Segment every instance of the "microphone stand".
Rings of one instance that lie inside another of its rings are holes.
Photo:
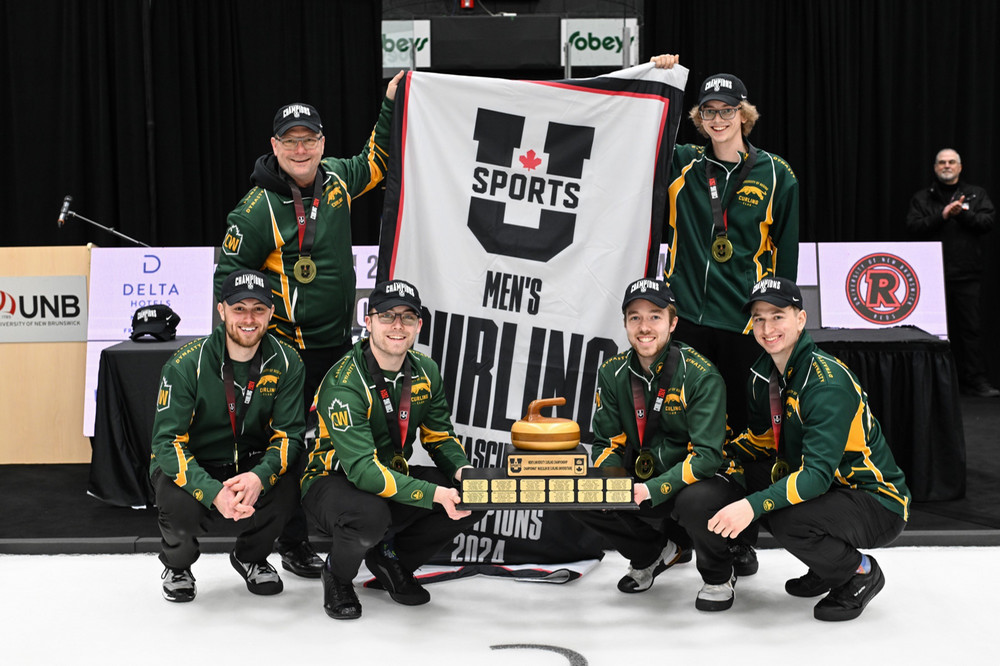
[[[71,210],[67,210],[66,215],[66,219],[76,218],[101,229],[127,241],[131,242],[137,245],[145,247],[152,247],[147,244],[132,238],[110,227],[108,227],[87,218]]]

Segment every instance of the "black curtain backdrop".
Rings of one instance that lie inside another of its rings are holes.
[[[73,211],[153,245],[219,245],[227,214],[246,190],[253,160],[266,151],[274,109],[290,101],[310,101],[320,109],[326,125],[328,155],[354,155],[371,130],[385,85],[380,68],[381,3],[376,0],[20,0],[0,0],[0,147],[4,152],[0,180],[4,184],[3,243],[9,245],[123,245],[117,238],[74,219],[58,230],[55,220],[64,194],[73,194]],[[903,223],[910,196],[933,180],[932,161],[938,149],[951,146],[963,155],[963,179],[983,186],[1000,201],[1000,175],[991,155],[1000,147],[997,98],[1000,4],[990,0],[776,0],[693,2],[647,0],[642,6],[642,57],[674,51],[690,69],[689,98],[703,77],[724,70],[741,76],[762,115],[751,141],[788,159],[801,182],[802,241],[909,241]],[[353,215],[355,244],[377,244],[381,196],[377,191],[356,201]],[[986,331],[1000,326],[997,290],[985,288]],[[993,261],[984,279],[987,286],[1000,283],[1000,262]],[[1000,231],[984,239],[991,256],[1000,256]],[[678,140],[703,142],[685,121]],[[992,358],[991,377],[999,384],[1000,362]],[[562,72],[520,74],[560,79]],[[438,14],[448,13],[455,3],[441,1]],[[532,3],[520,2],[516,11],[532,13]],[[492,11],[506,11],[505,2],[489,2]]]
[[[1000,174],[994,156],[1000,146],[1000,124],[997,120],[1000,58],[1000,4],[990,0],[830,0],[822,1],[776,0],[693,2],[646,0],[643,30],[643,56],[676,52],[691,71],[687,88],[689,109],[698,86],[710,74],[730,71],[742,79],[762,116],[750,137],[754,144],[788,159],[800,182],[801,240],[825,242],[915,240],[905,230],[905,217],[911,195],[934,182],[932,164],[939,148],[952,147],[962,155],[964,180],[985,187],[996,205],[1000,200]],[[1000,296],[990,285],[1000,284],[1000,261],[994,259],[984,275],[983,308],[985,338],[1000,325]],[[990,256],[1000,257],[1000,230],[983,238]],[[689,121],[683,125],[678,141],[704,143]],[[991,357],[991,377],[996,385],[1000,363]]]
[[[315,104],[324,119],[328,155],[353,155],[360,150],[375,123],[385,84],[381,78],[380,3],[367,0],[53,0],[1,1],[0,7],[0,142],[6,158],[0,166],[0,182],[4,183],[3,243],[11,245],[131,245],[76,219],[59,229],[56,220],[64,195],[73,195],[72,211],[153,246],[218,246],[225,232],[225,216],[248,189],[254,159],[268,151],[273,115],[280,105],[301,100]],[[355,236],[359,241],[376,238],[381,196],[371,192],[355,202]]]

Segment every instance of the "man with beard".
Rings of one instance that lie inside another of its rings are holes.
[[[330,366],[348,351],[352,343],[356,282],[352,247],[350,210],[354,199],[374,189],[387,172],[389,136],[395,93],[402,71],[389,82],[377,122],[359,154],[349,158],[324,157],[325,143],[324,126],[318,110],[308,103],[293,103],[280,107],[274,116],[270,152],[257,159],[251,177],[253,186],[227,218],[228,227],[215,276],[216,294],[227,274],[241,267],[265,272],[275,296],[275,314],[270,326],[273,333],[296,348],[305,366],[302,407],[308,414],[318,384]],[[322,562],[308,541],[307,523],[300,509],[294,512],[277,543],[283,567],[299,576],[319,578]],[[292,461],[297,476],[303,461]],[[307,416],[307,431],[315,422]]]
[[[172,602],[191,602],[197,593],[191,566],[200,555],[198,541],[218,515],[233,521],[246,520],[247,527],[238,537],[229,560],[253,594],[270,595],[282,592],[283,582],[266,559],[288,517],[298,505],[297,475],[287,474],[290,462],[301,455],[304,418],[301,401],[304,369],[296,350],[267,331],[274,310],[270,284],[261,272],[243,269],[229,274],[222,284],[218,309],[222,322],[210,335],[182,346],[163,367],[153,430],[150,472],[159,512],[163,597]]]

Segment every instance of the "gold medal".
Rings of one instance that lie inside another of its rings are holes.
[[[776,461],[772,467],[771,472],[771,482],[776,483],[787,476],[790,471],[790,467],[787,462],[779,458]]]
[[[725,263],[733,256],[733,245],[725,234],[716,237],[711,247],[712,256],[718,263]]]
[[[636,477],[642,480],[646,480],[652,477],[654,470],[654,459],[651,453],[647,450],[643,450],[639,454],[634,466]]]
[[[395,454],[390,461],[390,467],[401,474],[408,475],[408,464],[406,459],[401,454]]]
[[[304,284],[310,283],[315,279],[316,273],[316,263],[308,256],[303,256],[298,259],[293,268],[293,273],[297,281]]]

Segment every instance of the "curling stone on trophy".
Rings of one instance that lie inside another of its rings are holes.
[[[548,509],[637,508],[633,501],[632,478],[622,469],[597,469],[589,467],[587,450],[580,444],[580,429],[578,424],[570,419],[544,416],[539,412],[546,407],[565,405],[565,398],[558,397],[531,401],[525,418],[514,423],[511,430],[511,443],[505,446],[505,463],[503,467],[468,469],[462,474],[461,507],[469,509],[517,509],[540,508]]]

